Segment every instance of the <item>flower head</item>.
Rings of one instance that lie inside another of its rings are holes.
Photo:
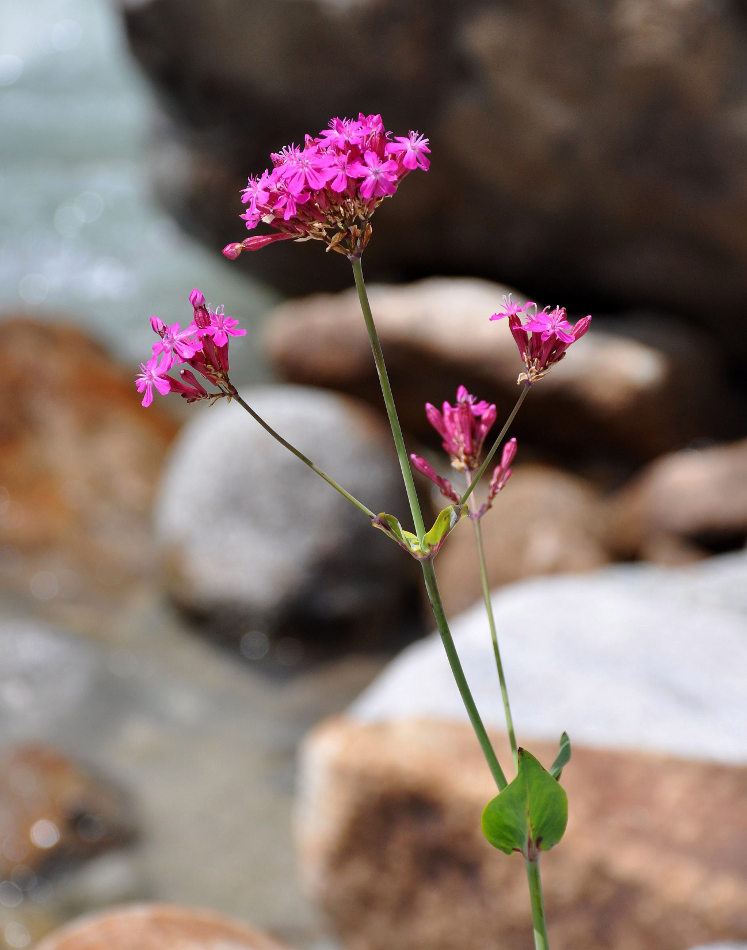
[[[140,365],[141,371],[136,380],[136,389],[144,394],[142,404],[146,407],[152,403],[154,389],[163,395],[175,391],[189,402],[234,395],[235,391],[228,376],[228,337],[245,335],[246,330],[237,328],[237,321],[225,315],[222,306],[211,310],[206,304],[204,296],[196,287],[189,296],[193,311],[192,323],[182,331],[178,322],[168,328],[159,317],[151,317],[151,326],[160,339],[153,344],[151,360]],[[177,377],[166,375],[183,361],[217,388],[218,392],[209,393],[190,369],[181,368]]]
[[[428,170],[428,140],[416,132],[394,137],[385,129],[380,115],[361,115],[356,119],[336,118],[316,137],[306,135],[303,147],[290,145],[271,155],[273,168],[250,178],[241,196],[248,209],[241,215],[250,231],[263,222],[276,230],[275,234],[253,236],[226,246],[222,253],[234,260],[244,251],[259,249],[280,240],[320,240],[332,249],[353,259],[361,256],[371,236],[371,217],[381,201],[395,193],[402,180],[414,169]]]
[[[473,474],[480,466],[480,456],[485,438],[496,419],[496,406],[483,400],[478,400],[463,386],[458,386],[455,407],[444,401],[441,412],[428,402],[425,409],[429,421],[444,439],[442,445],[450,457],[452,466],[464,472],[467,486],[471,485]],[[469,517],[478,520],[489,510],[495,497],[504,487],[511,475],[511,464],[516,452],[516,439],[511,439],[504,445],[501,461],[494,469],[486,502],[479,509],[474,502],[474,494],[470,496]],[[422,457],[412,454],[410,458],[414,467],[436,485],[443,496],[455,504],[459,505],[460,495],[449,480],[437,474],[433,467]]]
[[[443,447],[450,456],[452,466],[460,470],[471,471],[480,466],[478,460],[486,436],[496,419],[496,406],[483,400],[478,401],[463,385],[458,387],[455,406],[444,402],[440,411],[428,402],[425,408],[427,417],[430,423],[443,438]]]
[[[538,313],[536,303],[530,302],[522,306],[513,303],[508,295],[504,300],[503,309],[492,315],[489,319],[496,320],[506,317],[526,370],[518,376],[518,382],[531,384],[545,375],[551,366],[563,358],[569,346],[588,331],[592,317],[587,315],[572,326],[567,320],[566,309],[558,307],[552,310],[546,308]],[[528,315],[531,319],[522,324],[522,315]]]

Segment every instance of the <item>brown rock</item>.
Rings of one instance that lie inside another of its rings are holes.
[[[496,791],[469,726],[431,721],[364,724],[336,718],[313,731],[304,748],[297,818],[303,877],[308,890],[327,914],[345,945],[354,950],[422,950],[494,950],[531,945],[531,921],[522,859],[495,851],[480,834],[480,813]],[[747,865],[742,843],[747,830],[743,805],[747,768],[684,761],[660,756],[577,748],[561,780],[569,795],[570,815],[566,839],[542,858],[543,884],[551,944],[561,950],[676,950],[717,939],[747,939],[747,913],[743,902]],[[530,748],[547,765],[557,750],[544,743],[531,743]],[[497,747],[502,761],[511,761],[504,738]]]
[[[558,469],[532,463],[515,465],[513,476],[488,513],[480,521],[491,589],[534,575],[586,571],[608,563],[610,558],[604,546],[603,505],[598,493],[588,481]],[[471,606],[481,595],[475,536],[470,523],[465,519],[452,534],[437,557],[436,566],[440,590],[448,615],[456,614]]]
[[[46,871],[48,867],[78,862],[108,849],[121,846],[132,839],[134,831],[129,809],[121,792],[106,784],[56,749],[39,744],[26,744],[10,748],[0,760],[0,880]]]
[[[50,934],[36,946],[36,950],[284,950],[284,946],[262,933],[242,923],[225,918],[214,913],[193,908],[158,904],[139,904],[119,908],[75,921]]]
[[[635,338],[602,330],[599,322],[534,389],[526,401],[511,432],[559,453],[613,453],[642,461],[712,430],[714,402],[721,390],[716,367],[699,337],[677,324],[652,317],[635,323]],[[371,285],[369,294],[403,427],[432,444],[438,444],[422,410],[425,402],[453,401],[458,384],[497,404],[499,421],[507,416],[519,393],[516,380],[523,366],[506,324],[489,320],[510,288],[485,281],[460,278],[433,278],[405,286]],[[268,354],[280,375],[288,381],[323,386],[355,395],[381,407],[381,398],[356,293],[349,291],[334,295],[318,295],[280,305],[270,315],[265,336]]]
[[[729,444],[675,453],[655,461],[619,493],[612,503],[610,514],[610,543],[619,554],[670,564],[691,560],[711,553],[741,548],[747,540],[747,439]]]
[[[29,591],[39,599],[90,597],[94,588],[115,591],[134,578],[144,576],[151,566],[148,544],[150,515],[156,480],[168,446],[177,429],[176,422],[153,407],[147,412],[141,408],[131,375],[115,364],[102,348],[78,330],[69,326],[37,323],[20,318],[4,321],[0,352],[4,370],[0,384],[0,556],[5,582]]]
[[[191,0],[122,0],[132,48],[169,106],[176,126],[152,136],[156,159],[149,162],[162,194],[188,226],[210,230],[215,249],[242,236],[239,192],[249,175],[268,166],[270,152],[318,131],[334,115],[381,110],[388,127],[401,134],[414,127],[432,138],[432,166],[427,175],[414,176],[377,214],[366,266],[378,280],[447,272],[476,274],[544,288],[548,298],[597,293],[686,313],[744,355],[747,341],[721,314],[743,312],[747,294],[747,176],[744,166],[747,28],[739,0],[663,3],[652,0],[584,0],[571,6],[559,0],[530,4],[474,0],[464,3],[382,0],[284,0],[224,0],[220,5]],[[325,267],[320,245],[287,246],[243,258],[240,264],[294,294],[349,279],[343,260]]]

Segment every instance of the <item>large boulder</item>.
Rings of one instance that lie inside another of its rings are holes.
[[[37,945],[36,950],[230,950],[287,950],[286,945],[281,944],[259,930],[209,911],[175,905],[153,904],[140,904],[118,908],[73,922],[49,935]]]
[[[0,359],[4,368],[0,384],[0,556],[5,587],[23,591],[40,602],[83,601],[120,594],[127,586],[151,573],[153,564],[150,548],[150,514],[161,467],[179,424],[157,408],[145,413],[134,388],[132,375],[116,364],[101,346],[73,326],[38,322],[20,318],[5,320],[0,337]]]
[[[416,566],[396,545],[371,527],[370,520],[261,429],[237,404],[211,407],[184,428],[165,471],[156,508],[156,541],[166,587],[181,606],[205,618],[216,633],[240,639],[243,647],[252,650],[253,637],[313,635],[315,640],[343,635],[379,638],[388,625],[401,625],[401,609],[411,597]],[[406,500],[391,440],[383,422],[370,410],[342,396],[312,389],[270,386],[245,390],[244,398],[267,422],[369,508],[405,516]]]
[[[742,314],[747,296],[747,187],[742,116],[747,102],[747,81],[742,66],[747,48],[747,26],[739,0],[661,4],[643,0],[585,0],[570,7],[560,0],[531,4],[477,0],[461,3],[383,0],[225,0],[219,5],[190,0],[121,0],[131,48],[168,105],[174,127],[162,126],[154,137],[152,163],[161,193],[184,223],[210,234],[217,248],[241,236],[239,191],[248,176],[267,167],[270,152],[320,130],[333,115],[381,112],[389,128],[402,135],[414,127],[432,138],[431,172],[411,181],[378,212],[367,265],[377,278],[450,272],[507,278],[549,298],[615,298],[686,312],[744,356],[747,340],[722,313]],[[278,247],[241,262],[292,293],[346,280],[344,263],[324,268],[319,246]]]
[[[747,740],[739,727],[747,715],[743,680],[747,657],[745,636],[747,558],[740,553],[673,570],[642,565],[608,568],[594,574],[536,579],[503,589],[492,598],[519,743],[550,765],[561,729],[570,732],[575,752],[561,779],[569,794],[570,816],[567,838],[543,859],[543,879],[553,945],[581,950],[604,946],[616,950],[672,950],[720,939],[747,939],[747,920],[743,897],[747,865],[740,841],[747,832],[742,801],[747,783]],[[347,946],[360,950],[466,947],[479,950],[522,945],[532,938],[522,861],[493,851],[480,833],[480,812],[496,791],[466,716],[438,636],[434,635],[402,652],[347,712],[312,731],[302,750],[296,821],[304,882]],[[511,770],[498,687],[482,605],[454,619],[451,630],[472,691],[507,773]]]
[[[511,431],[519,437],[575,459],[597,454],[641,461],[705,435],[715,436],[734,425],[729,411],[722,411],[723,388],[719,357],[702,337],[669,318],[641,315],[625,325],[598,318],[587,333],[531,392]],[[523,366],[506,323],[489,320],[511,288],[484,280],[439,277],[401,286],[371,285],[368,292],[403,427],[436,446],[439,442],[425,419],[424,404],[454,400],[457,386],[463,384],[479,396],[497,404],[500,421],[507,416],[518,395],[517,377]],[[318,385],[352,394],[380,407],[381,397],[356,292],[350,289],[334,295],[321,294],[281,304],[269,314],[264,337],[269,358],[281,376],[291,383]]]

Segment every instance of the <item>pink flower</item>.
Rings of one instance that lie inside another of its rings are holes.
[[[154,387],[161,395],[167,394],[171,388],[170,380],[164,376],[166,369],[159,365],[158,356],[154,356],[145,363],[140,364],[140,373],[136,379],[136,390],[144,394],[141,405],[148,407],[152,403]]]
[[[456,406],[444,401],[441,412],[434,406],[428,403],[425,408],[428,420],[443,438],[443,447],[450,456],[452,466],[460,470],[472,471],[480,466],[478,460],[486,436],[496,419],[496,407],[469,394],[464,386],[460,386],[457,391]]]
[[[206,304],[204,296],[196,287],[191,293],[189,299],[193,309],[193,322],[184,330],[180,330],[178,323],[168,328],[159,317],[151,317],[151,325],[160,339],[153,347],[153,356],[147,363],[141,364],[141,371],[136,380],[137,390],[144,393],[142,404],[147,407],[152,402],[154,389],[160,393],[176,392],[190,402],[208,398],[213,399],[237,394],[228,376],[229,365],[228,352],[229,336],[244,336],[247,330],[237,329],[237,321],[225,315],[222,306],[211,310]],[[196,371],[217,388],[218,392],[209,393],[191,370]],[[178,379],[165,374],[181,362],[188,364],[192,369],[181,368]]]
[[[361,179],[360,192],[367,199],[377,196],[391,195],[396,191],[398,166],[394,160],[384,160],[372,151],[367,151],[364,156],[364,164],[358,161],[351,166],[349,173],[352,177]]]
[[[438,475],[430,464],[422,457],[411,453],[410,458],[414,467],[423,475],[436,484],[442,494],[453,503],[458,504],[459,500],[459,496],[452,484],[449,480]]]
[[[413,170],[417,167],[427,172],[430,162],[426,155],[431,151],[428,147],[428,140],[417,132],[411,131],[407,137],[397,136],[393,142],[388,143],[385,149],[386,154],[391,154],[399,157],[404,167]]]
[[[547,308],[538,313],[536,303],[530,302],[521,307],[511,302],[509,297],[504,297],[504,309],[491,316],[491,321],[508,317],[509,328],[514,338],[525,366],[525,371],[519,375],[518,382],[532,384],[543,377],[552,365],[563,359],[569,346],[588,331],[592,318],[589,314],[572,325],[567,321],[566,309],[558,307],[551,311]],[[527,323],[522,323],[522,315],[534,308]]]
[[[273,168],[249,179],[241,198],[248,208],[241,215],[249,231],[263,223],[276,230],[278,234],[260,235],[226,245],[222,253],[230,259],[235,259],[244,251],[258,250],[278,240],[320,240],[333,250],[354,259],[360,257],[372,234],[371,217],[381,201],[395,193],[402,180],[414,169],[428,169],[428,140],[415,131],[392,140],[379,115],[361,115],[356,119],[336,118],[316,137],[306,135],[303,146],[290,145],[271,155]]]

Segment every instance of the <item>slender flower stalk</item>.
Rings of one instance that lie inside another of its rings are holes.
[[[549,950],[549,944],[543,898],[539,864],[539,853],[533,857],[524,859],[528,882],[532,915],[535,950]]]
[[[477,547],[482,593],[490,632],[505,718],[507,731],[511,747],[514,767],[518,771],[518,751],[508,692],[499,645],[488,577],[482,532],[481,519],[477,517],[472,519]],[[467,481],[471,482],[470,474],[467,472]],[[475,500],[473,494],[469,501]]]
[[[352,257],[351,262],[360,304],[371,347],[400,466],[418,541],[422,544],[425,533],[425,528],[422,513],[392,392],[381,346],[371,310],[366,290],[360,257]]]

